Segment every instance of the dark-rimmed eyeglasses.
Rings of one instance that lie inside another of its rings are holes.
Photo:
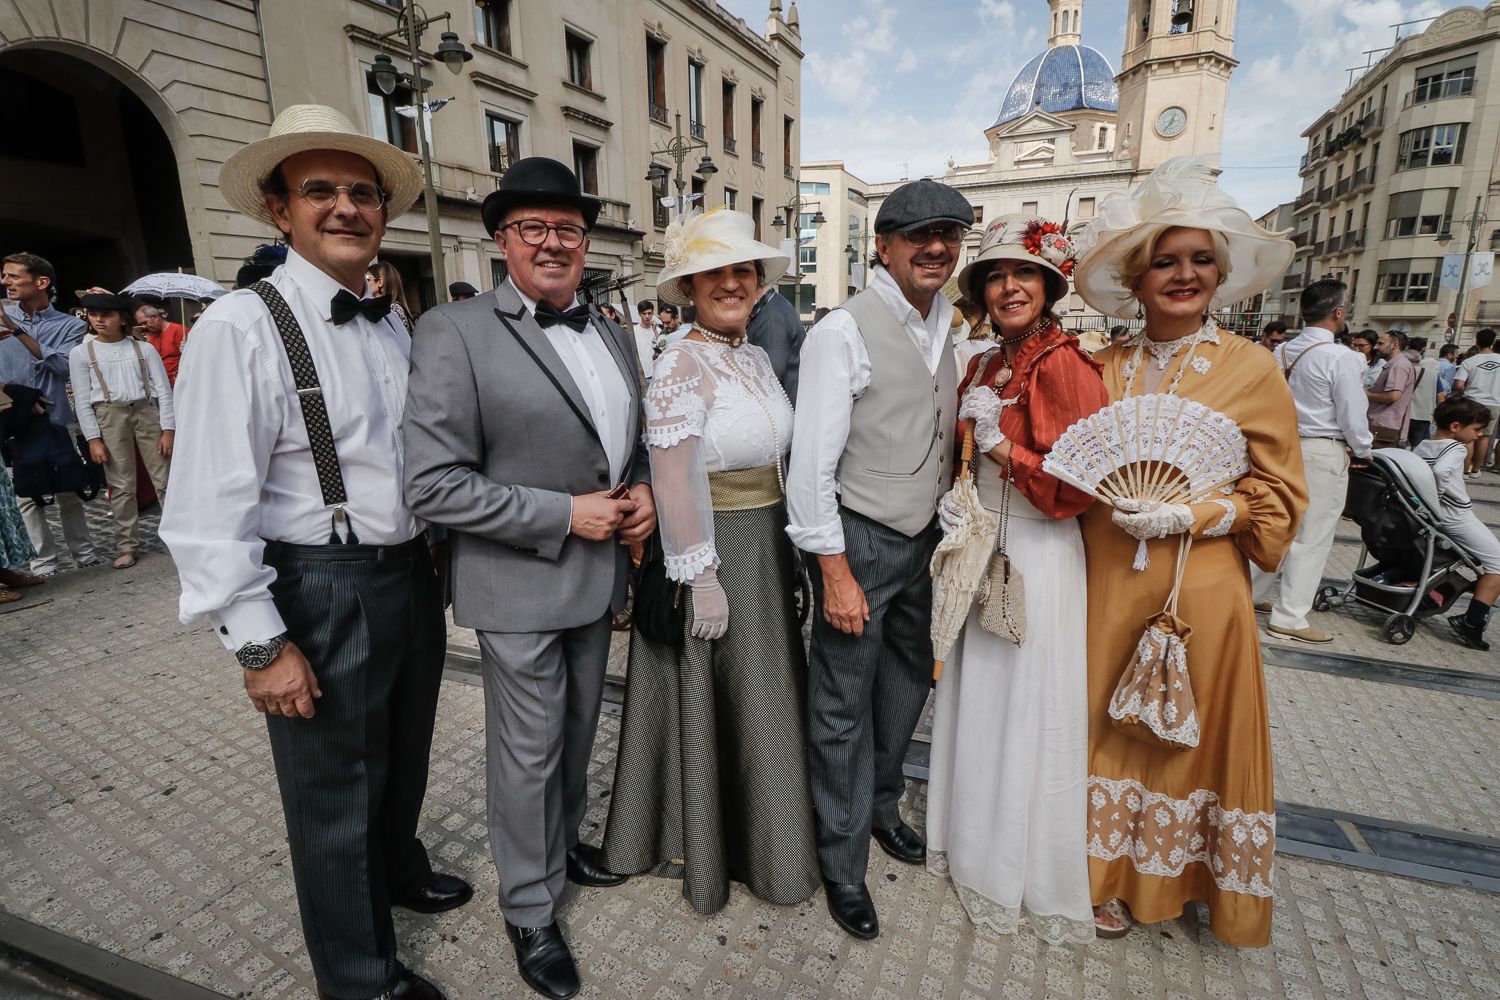
[[[924,226],[918,229],[899,231],[901,236],[914,247],[927,247],[934,239],[941,240],[948,248],[955,248],[961,244],[967,227],[955,223]]]
[[[571,250],[581,247],[588,234],[588,229],[574,224],[551,224],[535,219],[523,219],[504,224],[500,229],[513,228],[522,241],[531,246],[541,246],[546,242],[549,232],[555,233],[562,248]]]
[[[385,193],[375,184],[365,181],[358,181],[350,185],[336,185],[329,181],[317,178],[307,178],[299,187],[298,192],[303,199],[316,210],[325,211],[334,207],[341,192],[347,194],[350,202],[360,212],[371,213],[381,210],[385,200]]]

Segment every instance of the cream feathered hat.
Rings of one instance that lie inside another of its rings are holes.
[[[670,224],[664,238],[664,269],[658,276],[656,289],[658,298],[667,303],[684,306],[692,300],[680,289],[677,279],[727,265],[759,260],[763,263],[765,285],[773,284],[784,275],[790,264],[790,258],[781,251],[754,239],[754,220],[747,214],[725,208],[719,208]]]
[[[1080,258],[1074,276],[1075,289],[1090,307],[1107,316],[1125,316],[1133,312],[1134,292],[1122,282],[1120,272],[1129,253],[1143,242],[1156,240],[1165,229],[1177,227],[1203,229],[1215,234],[1227,245],[1229,259],[1226,277],[1212,300],[1215,307],[1240,300],[1264,290],[1281,277],[1293,259],[1295,249],[1290,240],[1257,224],[1217,183],[1210,156],[1176,157],[1161,165],[1129,193],[1112,193],[1099,204],[1097,214],[1077,240]]]

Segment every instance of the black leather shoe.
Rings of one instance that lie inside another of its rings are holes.
[[[392,905],[427,914],[448,911],[462,906],[472,898],[473,890],[469,883],[456,876],[432,872],[427,879],[392,901]]]
[[[545,926],[532,928],[518,927],[506,920],[506,930],[515,950],[519,973],[524,982],[538,993],[553,1000],[567,1000],[580,990],[580,981],[576,966],[566,943],[555,921]]]
[[[445,996],[434,984],[410,971],[406,970],[390,993],[391,1000],[445,1000]]]
[[[1487,651],[1491,645],[1483,638],[1483,630],[1474,629],[1462,615],[1454,615],[1447,619],[1448,623],[1463,644],[1473,649]]]
[[[566,854],[566,876],[569,881],[582,886],[591,887],[607,887],[619,885],[627,881],[627,876],[609,872],[602,865],[603,851],[599,848],[580,843]]]
[[[852,936],[865,940],[873,939],[879,935],[878,917],[871,897],[864,883],[836,883],[824,879],[824,886],[828,909],[836,924]]]
[[[895,827],[888,829],[872,829],[872,835],[882,849],[891,857],[908,864],[921,865],[925,863],[926,855],[925,841],[904,822],[899,822]]]

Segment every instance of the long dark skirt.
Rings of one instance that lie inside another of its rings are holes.
[[[729,624],[725,637],[710,642],[687,635],[680,650],[631,634],[626,697],[605,846],[605,867],[621,874],[651,873],[683,879],[683,895],[699,913],[714,913],[726,904],[732,879],[766,902],[784,905],[807,901],[820,885],[806,757],[805,719],[806,659],[792,604],[793,553],[786,532],[783,505],[713,514],[719,578],[728,598]]]

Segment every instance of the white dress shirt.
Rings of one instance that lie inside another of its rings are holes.
[[[795,546],[810,553],[831,555],[844,552],[844,538],[838,508],[836,473],[848,439],[854,402],[871,386],[871,365],[867,348],[851,313],[836,308],[811,329],[802,347],[795,426],[786,486],[789,518],[788,533]],[[910,303],[884,267],[875,267],[869,286],[902,322],[932,375],[936,372],[944,352],[952,349],[948,331],[954,306],[940,293],[925,319]]]
[[[1275,357],[1283,371],[1295,364],[1289,382],[1297,412],[1299,437],[1339,439],[1345,442],[1357,458],[1370,457],[1373,439],[1368,422],[1368,401],[1362,381],[1368,367],[1361,355],[1333,343],[1333,333],[1325,328],[1313,326],[1276,348]],[[1315,350],[1302,357],[1314,344],[1333,344]]]
[[[631,417],[631,395],[614,355],[605,341],[605,334],[591,317],[589,328],[580,333],[561,323],[542,328],[583,396],[609,463],[611,483],[619,483],[633,445],[627,438]],[[529,313],[534,316],[538,303],[510,283]],[[576,295],[569,309],[578,305]]]
[[[286,630],[268,589],[276,574],[262,559],[266,540],[325,545],[331,533],[331,511],[325,507],[290,364],[271,316],[255,292],[239,289],[209,305],[188,339],[175,392],[179,424],[160,534],[177,564],[182,587],[180,618],[186,624],[207,617],[228,649],[268,639]],[[404,466],[400,427],[405,401],[411,337],[393,314],[373,324],[361,315],[338,327],[330,322],[330,303],[342,285],[291,250],[269,279],[297,319],[316,367],[346,489],[349,523],[362,544],[385,545],[407,542],[422,529],[402,499]]]
[[[93,337],[71,350],[69,357],[70,376],[80,431],[86,440],[100,439],[101,432],[92,404],[105,402],[128,403],[152,397],[158,401],[160,427],[164,432],[175,428],[173,392],[161,357],[152,345],[128,337],[110,344]],[[98,380],[101,372],[109,388],[109,400]],[[144,359],[149,385],[144,383],[141,375],[142,359]],[[90,361],[89,350],[92,345],[95,357],[94,362]]]

